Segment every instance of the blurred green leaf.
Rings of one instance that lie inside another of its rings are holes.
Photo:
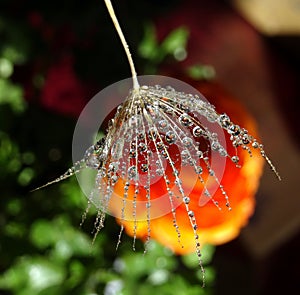
[[[67,285],[71,288],[75,287],[80,282],[81,282],[84,276],[86,271],[84,266],[80,261],[76,260],[70,263],[69,272],[69,276],[67,280],[66,281],[66,285]]]
[[[87,205],[87,199],[85,195],[83,194],[75,176],[61,183],[59,187],[59,193],[63,196],[65,197],[63,202],[62,207],[66,210],[77,208],[83,213],[84,209]],[[94,214],[97,210],[93,210]]]
[[[31,229],[30,238],[32,242],[36,246],[41,249],[45,249],[51,246],[53,250],[52,254],[54,258],[61,260],[65,260],[69,258],[74,255],[85,256],[91,255],[92,251],[100,251],[92,247],[91,241],[79,228],[77,229],[73,228],[69,221],[66,217],[61,216],[53,220],[39,220],[34,223]]]
[[[29,167],[26,167],[19,173],[18,178],[18,183],[22,186],[27,186],[31,181],[35,175],[35,173],[33,169]]]
[[[187,74],[192,78],[195,80],[210,80],[216,77],[215,69],[210,65],[203,65],[197,64],[187,68]]]
[[[26,103],[23,98],[23,90],[21,87],[14,84],[8,80],[0,78],[0,105],[3,104],[8,104],[15,113],[20,113],[24,111],[26,107]]]
[[[171,32],[163,41],[161,45],[162,50],[167,54],[177,55],[175,53],[179,51],[177,50],[185,50],[187,43],[189,32],[185,27],[179,27]]]
[[[12,237],[16,237],[18,238],[23,237],[26,232],[26,230],[25,225],[21,224],[22,223],[15,222],[11,221],[13,222],[9,222],[6,224],[4,232],[9,236]]]
[[[204,266],[210,264],[213,258],[215,251],[215,246],[208,244],[204,244],[201,250],[202,256],[201,255],[202,262]],[[184,255],[182,256],[182,260],[185,265],[190,268],[199,268],[199,263],[197,255],[195,253],[191,253],[191,254]]]
[[[4,58],[0,58],[0,78],[8,78],[12,75],[13,71],[13,65],[10,60]]]
[[[20,199],[14,198],[15,199],[11,199],[7,202],[6,207],[8,213],[14,216],[15,216],[20,213],[20,212],[22,209],[22,203]]]
[[[149,23],[145,27],[143,40],[140,43],[138,49],[140,56],[146,59],[151,60],[153,61],[157,59],[157,51],[159,50],[159,46],[156,37],[155,29],[153,24]]]
[[[37,220],[37,222],[36,220],[31,228],[30,237],[30,239],[33,244],[39,248],[44,249],[53,244],[56,242],[56,237],[57,235],[55,231],[55,227],[53,227],[51,221],[45,220]]]
[[[26,45],[26,49],[24,51],[24,44],[27,44],[27,41],[24,42],[20,48],[20,46],[16,46],[13,44],[6,44],[2,49],[2,53],[1,55],[9,60],[14,64],[22,64],[27,60],[28,52],[28,45]]]
[[[63,281],[65,277],[65,272],[63,268],[51,261],[42,257],[21,257],[9,270],[5,272],[3,276],[0,279],[0,288],[10,289],[14,290],[14,294],[19,295],[39,294],[39,292],[51,286],[60,285]]]
[[[35,160],[35,156],[32,152],[26,151],[28,152],[24,152],[22,155],[22,162],[27,165],[28,165],[32,164]]]
[[[205,295],[209,294],[209,290],[202,288],[200,283],[197,285],[192,285],[187,282],[181,275],[175,274],[170,276],[170,278],[164,283],[160,285],[154,284],[140,284],[137,288],[138,291],[134,294],[151,295],[156,294],[173,295],[183,295],[181,294],[188,295]],[[124,289],[124,294],[130,294],[127,290],[126,286]]]
[[[135,277],[140,277],[151,274],[158,269],[171,270],[175,269],[177,263],[175,258],[168,249],[154,241],[150,241],[147,250],[146,254],[139,252],[134,254],[130,252],[121,257],[123,263],[124,263],[123,267],[121,271],[123,274],[132,278]]]
[[[170,274],[167,270],[163,269],[157,269],[150,274],[148,278],[149,282],[153,285],[162,285],[162,284],[167,282],[169,278]]]
[[[0,130],[0,177],[3,178],[9,173],[14,173],[18,171],[19,171],[22,166],[21,158],[20,154],[19,149],[16,143],[14,143],[8,135]]]
[[[179,61],[183,60],[187,57],[186,47],[189,35],[189,31],[185,27],[181,27],[177,28],[170,32],[164,40],[159,44],[157,40],[155,28],[152,23],[148,23],[145,27],[144,36],[142,40],[139,45],[138,50],[140,56],[146,60],[145,72],[151,74],[155,73],[157,67],[167,56],[171,56]]]

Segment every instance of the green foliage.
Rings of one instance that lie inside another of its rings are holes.
[[[53,286],[59,286],[63,282],[66,275],[64,269],[61,265],[57,264],[53,261],[51,261],[46,258],[39,256],[23,256],[5,273],[0,282],[0,286],[14,291],[15,294],[25,295],[34,294],[41,294],[41,291],[45,290]]]
[[[20,113],[24,111],[26,106],[26,102],[22,99],[23,94],[22,92],[22,88],[12,83],[6,78],[1,78],[1,73],[0,74],[0,105],[4,104],[8,104],[11,108],[13,112],[18,113]],[[3,74],[2,77],[4,76]],[[0,71],[1,72],[1,68]]]
[[[175,29],[169,33],[163,41],[159,43],[156,36],[156,32],[154,26],[150,23],[145,26],[145,30],[143,40],[139,43],[138,51],[140,56],[145,59],[145,67],[144,71],[148,74],[152,74],[156,72],[158,65],[165,59],[170,56],[176,60],[181,61],[185,59],[187,54],[186,49],[189,34],[188,30],[184,27],[180,27]]]
[[[187,74],[192,78],[195,80],[210,80],[214,78],[215,78],[215,71],[213,67],[209,65],[202,65],[198,64],[187,68]]]

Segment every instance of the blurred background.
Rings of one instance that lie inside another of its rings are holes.
[[[220,246],[206,245],[203,250],[207,274],[207,288],[201,289],[199,268],[192,255],[180,257],[153,241],[149,246],[148,253],[143,257],[143,245],[139,241],[136,253],[131,250],[132,239],[125,237],[118,251],[114,251],[120,230],[113,218],[108,216],[104,227],[92,246],[95,210],[91,209],[84,224],[80,227],[81,217],[87,205],[86,198],[81,192],[75,177],[32,194],[30,190],[60,175],[72,165],[71,153],[72,137],[77,118],[87,101],[102,88],[131,75],[124,53],[102,1],[44,1],[0,0],[0,184],[1,188],[0,209],[0,294],[38,295],[65,294],[151,294],[156,291],[160,294],[294,294],[299,292],[300,207],[299,180],[299,121],[298,117],[300,52],[300,2],[296,0],[273,1],[239,0],[228,1],[206,0],[139,0],[114,1],[117,14],[133,54],[139,74],[165,74],[183,79],[193,79],[207,83],[216,82],[238,99],[255,119],[266,150],[281,173],[282,181],[278,181],[269,169],[265,169],[256,198],[256,210],[249,223],[235,240]]]

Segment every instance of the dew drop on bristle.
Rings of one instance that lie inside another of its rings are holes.
[[[176,142],[176,134],[172,131],[168,131],[165,136],[166,141],[168,144],[172,144]]]
[[[180,114],[179,121],[183,126],[187,127],[192,125],[192,121],[189,116],[188,114],[184,113],[181,116]]]

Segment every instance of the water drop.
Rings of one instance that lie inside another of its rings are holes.
[[[165,146],[163,142],[162,141],[158,141],[160,142],[157,142],[157,148],[159,151],[163,150]]]
[[[118,176],[117,175],[113,175],[110,179],[111,179],[112,183],[115,184],[118,180]]]
[[[130,166],[128,169],[128,175],[129,179],[135,179],[137,176],[137,170],[135,166]]]
[[[162,176],[163,174],[163,170],[159,168],[157,170],[156,168],[156,173],[158,176]]]
[[[106,169],[104,167],[100,167],[102,168],[98,169],[98,174],[100,178],[102,178],[106,176]]]
[[[228,132],[233,135],[236,136],[240,134],[240,127],[237,125],[232,125],[229,127],[229,131]]]
[[[193,129],[193,135],[196,137],[202,137],[200,136],[204,135],[205,132],[204,131],[201,127],[197,126],[196,125]]]
[[[195,169],[196,174],[201,174],[203,171],[202,167],[200,166],[196,166]]]
[[[188,216],[190,217],[194,217],[194,213],[191,209],[189,212],[188,210]]]
[[[169,157],[169,156],[166,150],[164,149],[160,151],[161,155],[166,159],[170,158]]]
[[[243,145],[244,143],[245,145],[250,143],[250,139],[248,134],[244,134],[242,138]]]
[[[134,149],[130,149],[129,153],[129,157],[132,158],[136,158],[136,150]]]
[[[227,114],[224,114],[220,115],[219,119],[220,123],[223,128],[228,128],[230,124],[230,119],[228,115]]]
[[[175,181],[176,186],[177,185],[181,185],[182,183],[182,179],[181,181],[178,177]]]
[[[227,156],[227,154],[226,150],[222,147],[220,147],[219,150],[219,154],[223,157]]]
[[[119,165],[118,162],[112,162],[110,163],[108,169],[109,167],[109,172],[116,172],[118,168]]]
[[[189,204],[190,202],[190,198],[189,197],[185,197],[184,196],[183,201],[185,204]]]
[[[184,137],[182,140],[183,145],[186,147],[191,147],[193,144],[193,140],[189,137]]]
[[[147,172],[148,170],[148,165],[144,163],[143,165],[142,163],[140,167],[142,172]]]
[[[213,141],[212,143],[211,141],[211,149],[214,151],[218,151],[220,147],[220,145],[217,141]]]
[[[150,140],[155,140],[157,137],[157,133],[155,129],[153,128],[151,128],[148,132],[148,136]]]
[[[203,158],[203,152],[199,150],[196,152],[196,153],[199,158]]]
[[[179,122],[184,126],[188,127],[192,125],[193,123],[190,117],[187,113],[183,113],[179,118]]]
[[[176,142],[176,134],[172,131],[168,131],[166,134],[165,138],[167,143],[170,144],[172,144]]]
[[[181,152],[181,156],[183,160],[185,160],[189,158],[189,154],[188,150],[184,150]]]
[[[138,135],[138,139],[142,141],[143,140],[145,139],[145,134],[143,133],[139,133]]]
[[[238,156],[234,156],[231,158],[232,162],[237,163],[239,162],[239,157]]]
[[[158,124],[160,130],[165,131],[166,127],[167,129],[168,124],[169,123],[165,120],[160,120]]]
[[[87,166],[93,169],[97,169],[100,165],[100,162],[98,156],[95,151],[94,146],[90,146],[85,153],[84,159]]]
[[[145,143],[144,142],[140,142],[138,146],[138,150],[141,152],[142,152],[146,151],[147,147]]]

